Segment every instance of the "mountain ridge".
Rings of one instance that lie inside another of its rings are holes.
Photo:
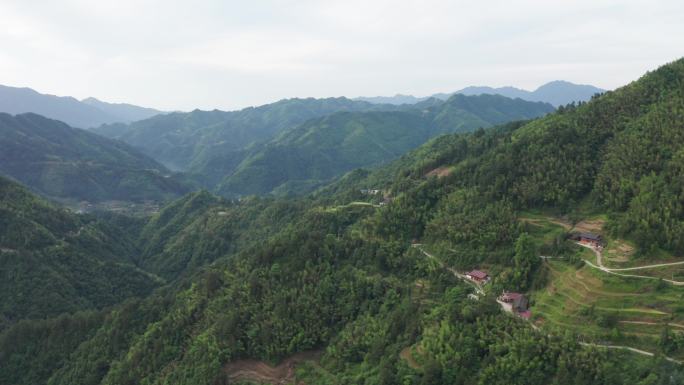
[[[163,113],[157,110],[126,104],[115,104],[103,102],[93,98],[87,98],[81,101],[69,96],[59,96],[41,93],[28,87],[13,87],[0,85],[0,111],[11,114],[34,113],[65,122],[71,126],[85,129],[98,126],[106,123],[127,122]]]
[[[437,135],[446,133],[470,131],[480,127],[486,127],[510,121],[531,119],[553,111],[553,107],[545,103],[516,100],[497,95],[479,95],[475,96],[455,95],[443,103],[428,105],[423,108],[408,109],[397,111],[343,112],[307,121],[299,126],[283,132],[272,140],[254,148],[236,168],[236,172],[225,177],[217,191],[224,195],[263,194],[278,190],[279,194],[302,194],[354,168],[374,166],[391,160]]]
[[[606,90],[590,85],[572,83],[567,81],[559,80],[555,80],[544,84],[531,91],[510,86],[499,87],[479,86],[469,86],[451,93],[439,93],[424,97],[418,97],[411,95],[398,94],[394,96],[385,97],[381,96],[377,97],[360,97],[353,99],[376,103],[382,103],[398,105],[407,104],[414,104],[425,100],[429,98],[436,98],[444,101],[454,94],[474,95],[489,94],[497,94],[512,98],[519,98],[529,101],[539,101],[549,103],[556,107],[568,104],[572,102],[581,102],[588,101],[594,94],[606,92]]]

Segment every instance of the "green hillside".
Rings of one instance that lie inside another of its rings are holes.
[[[269,200],[254,199],[238,203],[225,200],[203,191],[189,195],[171,204],[152,217],[142,230],[139,237],[139,243],[141,251],[138,261],[140,267],[170,280],[190,275],[198,269],[222,257],[230,256],[242,250],[256,245],[279,231],[293,221],[302,210],[303,204],[295,202],[273,202]]]
[[[668,385],[684,383],[683,287],[651,264],[681,262],[682,188],[680,179],[684,59],[669,64],[620,89],[533,121],[440,136],[393,162],[370,171],[356,170],[310,196],[284,200],[255,198],[233,202],[202,192],[187,195],[124,234],[133,235],[137,265],[165,276],[169,283],[143,298],[129,300],[99,312],[81,312],[43,320],[22,320],[0,333],[0,358],[9,357],[0,367],[0,384],[230,384],[234,383],[536,385]],[[527,320],[504,313],[495,299],[504,289],[528,294],[532,316]],[[600,232],[607,242],[601,254],[575,244],[565,236],[573,230]],[[476,268],[490,273],[492,281],[479,287],[457,274]],[[120,217],[101,221],[121,232]]]
[[[217,190],[224,195],[264,194],[274,191],[280,194],[286,194],[306,192],[352,169],[377,165],[394,159],[425,142],[431,137],[445,133],[470,131],[480,127],[486,127],[510,121],[535,118],[554,110],[550,105],[510,99],[496,95],[465,96],[456,94],[444,103],[421,106],[403,111],[340,113],[309,121],[294,129],[289,130],[257,149],[239,165],[235,173],[226,178]]]
[[[21,186],[0,176],[0,329],[17,320],[28,318],[41,318],[79,310],[100,308],[114,304],[128,297],[147,294],[158,284],[154,278],[134,267],[132,258],[136,253],[134,237],[122,229],[133,226],[132,220],[128,219],[118,225],[116,221],[106,221],[90,216],[77,216],[37,198]]]
[[[121,142],[110,140],[80,129],[72,128],[63,123],[33,114],[16,115],[0,114],[0,173],[21,182],[35,191],[47,196],[60,199],[83,200],[94,202],[109,200],[136,201],[149,200],[166,200],[175,198],[189,190],[189,186],[158,163]]]
[[[203,175],[210,186],[217,183],[234,169],[246,155],[245,151],[250,144],[267,140],[284,130],[302,123],[310,119],[341,111],[360,111],[385,108],[380,106],[344,98],[309,99],[298,99],[294,98],[256,107],[252,107],[237,111],[203,111],[197,110],[186,113],[174,113],[157,116],[127,125],[122,124],[104,125],[93,131],[112,138],[119,139],[133,146],[172,169]]]

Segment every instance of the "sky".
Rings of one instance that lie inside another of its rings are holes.
[[[91,96],[110,102],[126,102],[166,110],[218,109],[231,110],[293,97],[369,96],[403,94],[423,95],[453,91],[472,85],[514,86],[531,90],[548,81],[559,79],[611,89],[627,84],[649,70],[684,56],[684,2],[680,0],[543,0],[393,1],[377,0],[261,1],[203,0],[187,1],[165,0],[0,0],[0,84],[33,88],[40,92],[82,98]]]

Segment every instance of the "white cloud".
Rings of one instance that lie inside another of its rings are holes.
[[[473,85],[512,85],[532,88],[555,78],[612,88],[627,83],[649,69],[684,55],[684,4],[679,1],[613,0],[528,0],[458,1],[436,0],[330,0],[204,1],[200,2],[161,0],[96,2],[85,0],[44,1],[4,0],[0,5],[0,84],[30,86],[44,92],[135,103],[168,109],[233,108],[269,102],[283,97],[393,94],[399,92],[423,95]]]

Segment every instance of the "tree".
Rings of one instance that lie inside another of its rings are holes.
[[[514,260],[515,264],[514,283],[522,289],[526,289],[529,285],[532,274],[537,268],[540,262],[533,239],[526,233],[524,232],[520,234],[515,243],[515,253]]]

